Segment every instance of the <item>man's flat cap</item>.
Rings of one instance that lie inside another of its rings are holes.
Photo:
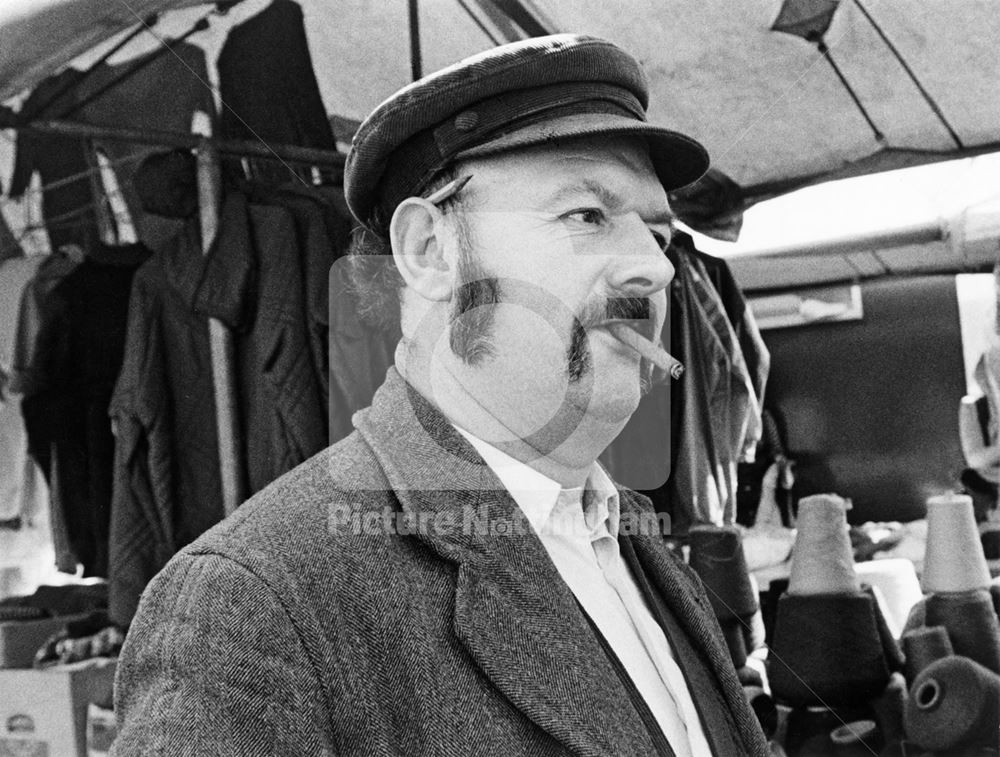
[[[347,203],[359,222],[384,237],[394,209],[405,198],[421,194],[440,172],[460,159],[490,155],[572,137],[600,135],[635,135],[645,138],[655,170],[668,191],[693,183],[709,168],[706,150],[691,137],[646,122],[648,89],[645,75],[635,58],[609,41],[589,36],[561,34],[512,43],[475,55],[408,85],[379,105],[357,130],[345,167],[345,192]]]

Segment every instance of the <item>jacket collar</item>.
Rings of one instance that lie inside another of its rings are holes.
[[[446,523],[450,512],[452,527],[424,529],[416,536],[458,567],[454,604],[454,631],[483,673],[518,710],[570,750],[581,755],[655,755],[654,746],[593,633],[529,523],[492,471],[440,412],[391,369],[386,381],[376,394],[371,407],[356,414],[354,424],[377,458],[401,507],[416,522]]]

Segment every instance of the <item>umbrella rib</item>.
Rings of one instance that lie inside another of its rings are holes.
[[[873,132],[876,140],[881,144],[885,144],[886,140],[885,136],[879,129],[872,119],[858,96],[834,60],[826,44],[821,36],[815,39],[818,49],[831,66]]]
[[[948,121],[934,99],[923,86],[902,55],[888,37],[880,26],[867,10],[860,0],[854,0],[855,3],[886,45],[891,51],[921,94],[929,106],[945,128],[959,149],[963,149],[964,145],[957,134]]]
[[[496,46],[503,44],[474,13],[465,0],[456,0],[461,7],[490,41]]]

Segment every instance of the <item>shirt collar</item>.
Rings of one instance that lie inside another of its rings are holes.
[[[523,512],[536,533],[540,534],[551,517],[561,490],[560,484],[490,444],[455,425],[456,430],[469,442],[501,482]],[[605,470],[595,461],[588,476],[584,504],[584,518],[589,529],[594,532],[605,522],[612,537],[617,539],[620,521],[620,506],[618,490]]]

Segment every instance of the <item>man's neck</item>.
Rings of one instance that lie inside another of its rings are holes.
[[[492,445],[566,488],[580,487],[584,486],[596,459],[614,436],[603,439],[584,418],[565,439],[561,439],[555,450],[546,454],[515,434],[508,424],[491,412],[448,371],[435,372],[432,388],[425,365],[416,363],[419,359],[402,341],[396,351],[396,367],[401,376],[418,392],[429,401],[453,424],[475,437]]]

